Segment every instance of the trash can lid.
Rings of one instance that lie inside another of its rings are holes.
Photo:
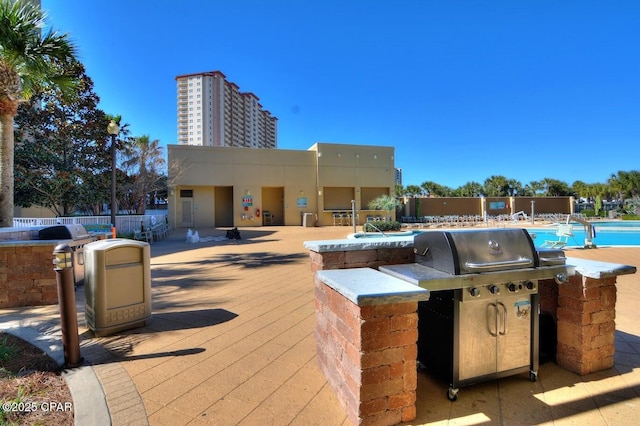
[[[90,250],[110,250],[115,248],[124,247],[142,247],[151,246],[146,242],[123,238],[117,238],[111,239],[99,240],[85,245],[85,251]]]

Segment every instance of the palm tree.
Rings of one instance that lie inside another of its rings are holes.
[[[630,198],[637,197],[640,192],[640,171],[636,170],[630,171],[619,171],[617,175],[612,175],[609,184],[614,187],[619,193],[621,198],[629,197]]]
[[[423,191],[421,187],[416,185],[409,185],[405,188],[404,195],[411,197],[418,197],[423,195]]]
[[[479,182],[469,181],[462,186],[457,189],[456,194],[457,196],[468,197],[477,197],[483,194],[483,187]]]
[[[143,214],[146,212],[146,198],[149,193],[159,189],[158,184],[160,177],[160,168],[164,166],[164,160],[162,157],[162,148],[158,140],[151,141],[148,135],[131,138],[124,154],[126,158],[123,165],[132,172],[133,178],[132,190],[136,203],[136,213]]]
[[[61,73],[60,64],[75,61],[75,48],[66,35],[61,35],[50,30],[43,35],[45,14],[31,3],[23,0],[0,0],[0,190],[0,227],[9,227],[13,225],[14,194],[14,121],[19,103],[28,99],[35,91],[55,85],[66,92],[72,87],[73,80]]]
[[[368,207],[372,209],[380,209],[386,211],[386,219],[387,221],[391,220],[391,212],[400,206],[400,202],[395,197],[390,195],[384,194],[372,200],[368,203]]]

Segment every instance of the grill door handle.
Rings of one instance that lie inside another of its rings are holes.
[[[507,333],[507,309],[505,305],[501,302],[497,302],[496,310],[499,312],[501,307],[502,313],[502,327],[498,329],[499,334],[502,335],[506,335]]]
[[[494,303],[489,303],[487,306],[486,320],[487,324],[487,328],[490,335],[494,337],[498,336],[499,326],[499,315],[498,306]],[[494,323],[495,331],[493,331],[492,326],[490,322],[491,318],[491,314],[492,310],[495,315],[494,319]]]
[[[478,270],[491,269],[497,267],[523,266],[533,267],[534,263],[533,260],[526,258],[520,258],[522,259],[504,261],[494,262],[479,263],[471,262],[466,262],[465,265],[468,269],[474,269]]]
[[[558,258],[540,257],[540,262],[545,264],[546,265],[565,265],[566,263],[565,258],[559,257]]]

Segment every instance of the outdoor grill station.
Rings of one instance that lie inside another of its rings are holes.
[[[537,381],[541,353],[549,335],[553,337],[551,358],[561,367],[582,376],[613,367],[615,320],[616,276],[636,273],[636,267],[567,257],[561,248],[536,248],[526,229],[511,228],[477,229],[424,231],[412,238],[401,237],[308,241],[303,244],[309,250],[316,296],[316,327],[314,332],[319,366],[353,423],[394,424],[416,420],[416,399],[430,396],[417,394],[417,373],[424,368],[443,377],[448,385],[447,398],[455,402],[461,387],[518,374],[526,375],[530,381]],[[539,326],[542,311],[545,325],[551,320],[551,330]]]
[[[424,232],[414,238],[415,264],[381,266],[379,270],[431,291],[429,299],[418,304],[418,360],[421,365],[444,376],[450,383],[448,398],[453,401],[457,399],[459,387],[479,382],[528,372],[531,381],[537,381],[539,358],[538,279],[555,279],[559,282],[566,281],[566,265],[564,252],[560,250],[537,251],[527,231],[523,229],[486,229],[478,230]]]

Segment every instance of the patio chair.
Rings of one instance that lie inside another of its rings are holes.
[[[139,229],[135,229],[134,232],[134,239],[140,241],[144,241],[150,243],[152,243],[153,239],[153,236],[151,231],[150,230],[146,230],[143,228]]]

